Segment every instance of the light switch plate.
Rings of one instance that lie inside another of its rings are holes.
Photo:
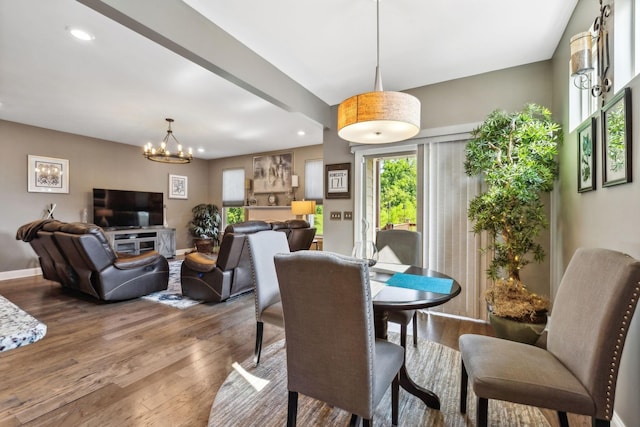
[[[343,215],[344,220],[352,220],[352,215],[353,217],[352,211],[345,211],[344,210]]]
[[[342,216],[342,214],[341,212],[337,212],[334,211],[330,212],[330,220],[341,220]]]

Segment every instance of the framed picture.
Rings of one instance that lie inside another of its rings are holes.
[[[65,193],[69,193],[69,161],[65,159],[51,158],[32,155],[28,155],[28,192]]]
[[[259,156],[253,158],[253,190],[254,194],[267,193],[279,193],[291,191],[292,175],[292,167],[293,153],[282,153],[284,154]]]
[[[608,103],[603,107],[601,120],[602,126],[602,154],[603,176],[603,187],[611,186],[631,182],[632,178],[631,151],[632,146],[631,141],[631,94],[629,88],[626,88],[620,92]]]
[[[591,117],[584,122],[577,130],[578,140],[578,192],[580,193],[595,190],[596,186],[596,166],[595,158],[596,152],[596,117]]]
[[[171,199],[188,199],[188,176],[182,176],[169,174],[169,193],[168,197]]]
[[[350,177],[351,163],[344,163],[342,164],[325,165],[325,198],[330,199],[349,199],[351,194],[350,187]]]

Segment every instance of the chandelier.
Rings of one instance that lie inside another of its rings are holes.
[[[173,134],[171,127],[171,123],[175,121],[169,117],[165,119],[168,123],[168,129],[165,137],[157,148],[153,146],[151,142],[147,143],[144,147],[144,151],[143,155],[150,160],[163,163],[180,164],[185,164],[190,163],[193,157],[191,147],[188,153],[183,152],[182,146]],[[168,146],[171,138],[177,146],[177,151],[173,152],[169,150]]]
[[[358,143],[385,143],[396,142],[408,139],[416,135],[420,129],[420,101],[415,97],[409,94],[401,92],[383,91],[379,63],[380,51],[379,32],[379,0],[377,0],[377,58],[374,91],[353,96],[343,101],[338,108],[338,135],[345,140]]]

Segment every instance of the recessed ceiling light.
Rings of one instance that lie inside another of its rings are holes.
[[[196,150],[200,153],[204,153],[205,152],[204,148],[199,148]]]
[[[82,29],[75,27],[66,27],[66,30],[73,36],[77,39],[84,41],[90,41],[95,39],[94,35]]]
[[[304,136],[306,133],[305,131],[301,130],[296,133],[300,136]]]

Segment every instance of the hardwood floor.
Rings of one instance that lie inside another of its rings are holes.
[[[211,405],[218,389],[230,371],[232,362],[245,360],[253,354],[255,323],[253,295],[247,294],[221,304],[202,304],[182,310],[140,299],[116,303],[101,303],[77,293],[72,293],[39,277],[0,281],[0,294],[47,325],[47,334],[42,340],[20,348],[0,353],[0,426],[206,426]],[[490,334],[490,328],[485,324],[432,315],[420,317],[419,336],[457,349],[458,335],[465,333]],[[265,346],[284,337],[284,331],[266,324],[264,339]],[[571,427],[585,427],[591,424],[586,417],[569,416]],[[555,414],[549,410],[546,414],[553,427],[558,425]]]

